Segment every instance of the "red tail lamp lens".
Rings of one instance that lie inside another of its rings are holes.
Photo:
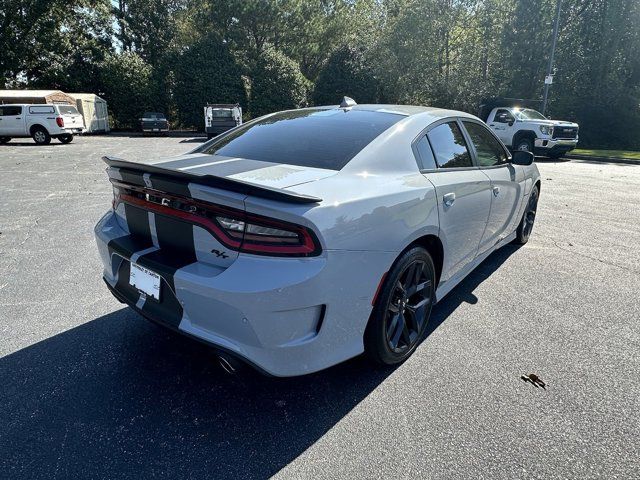
[[[63,118],[59,116],[60,117],[56,117],[56,121],[57,125],[61,128],[64,127],[64,120]]]
[[[165,215],[173,216],[205,228],[224,245],[231,249],[243,252],[274,256],[318,256],[321,252],[321,247],[314,232],[307,227],[273,218],[248,213],[227,207],[113,181],[114,185],[114,209],[120,201],[138,206]]]

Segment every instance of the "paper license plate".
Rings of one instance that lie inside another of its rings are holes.
[[[152,297],[159,301],[160,299],[160,275],[134,263],[131,263],[130,274],[130,284],[148,296]]]

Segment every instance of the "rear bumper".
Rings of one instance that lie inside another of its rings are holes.
[[[293,376],[315,372],[356,356],[363,351],[363,335],[371,310],[371,301],[380,279],[394,259],[396,254],[385,252],[326,251],[321,257],[303,258],[276,258],[242,254],[229,266],[224,268],[197,261],[176,270],[172,264],[173,257],[170,252],[155,251],[152,258],[138,255],[140,246],[120,226],[110,211],[100,221],[94,230],[104,269],[103,276],[115,296],[149,319],[240,357],[264,372],[276,376]],[[132,260],[160,274],[162,278],[161,300],[144,299],[128,282],[129,266]]]
[[[235,125],[217,125],[209,126],[205,127],[205,130],[208,135],[218,135],[227,131],[235,127],[237,125],[233,124]]]
[[[145,133],[149,133],[168,132],[169,130],[169,128],[145,128],[147,127],[141,129],[141,131]]]
[[[72,135],[77,134],[81,134],[85,132],[86,130],[85,128],[79,127],[74,127],[72,128],[66,128],[64,129],[65,133],[63,134],[70,134]]]

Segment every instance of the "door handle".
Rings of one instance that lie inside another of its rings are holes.
[[[495,124],[491,123],[493,124],[489,124],[490,127],[495,127]]]
[[[496,186],[495,185],[492,189],[494,196],[497,197],[499,195],[500,191],[500,187]]]
[[[451,192],[452,193],[448,193],[443,196],[443,202],[445,206],[451,206],[454,204],[456,196],[455,197],[455,193]]]

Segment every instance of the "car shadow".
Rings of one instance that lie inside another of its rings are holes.
[[[157,476],[176,478],[267,478],[291,462],[319,439],[382,383],[396,369],[374,368],[362,358],[357,358],[319,373],[290,379],[267,378],[251,371],[229,377],[220,369],[210,348],[148,323],[128,308],[123,308],[51,337],[0,359],[1,391],[0,469],[10,478],[147,478]],[[474,301],[473,290],[516,250],[506,247],[490,257],[434,308],[430,331],[434,331],[461,303]]]
[[[572,159],[564,157],[556,158],[543,157],[539,157],[535,156],[535,162],[538,163],[564,163],[572,161],[570,160]]]
[[[65,147],[73,144],[73,142],[65,144],[54,139],[48,144],[38,144],[33,141],[15,141],[12,139],[11,141],[0,145],[0,148],[5,147],[15,147],[13,146],[22,147],[49,147],[53,146],[58,147]]]

